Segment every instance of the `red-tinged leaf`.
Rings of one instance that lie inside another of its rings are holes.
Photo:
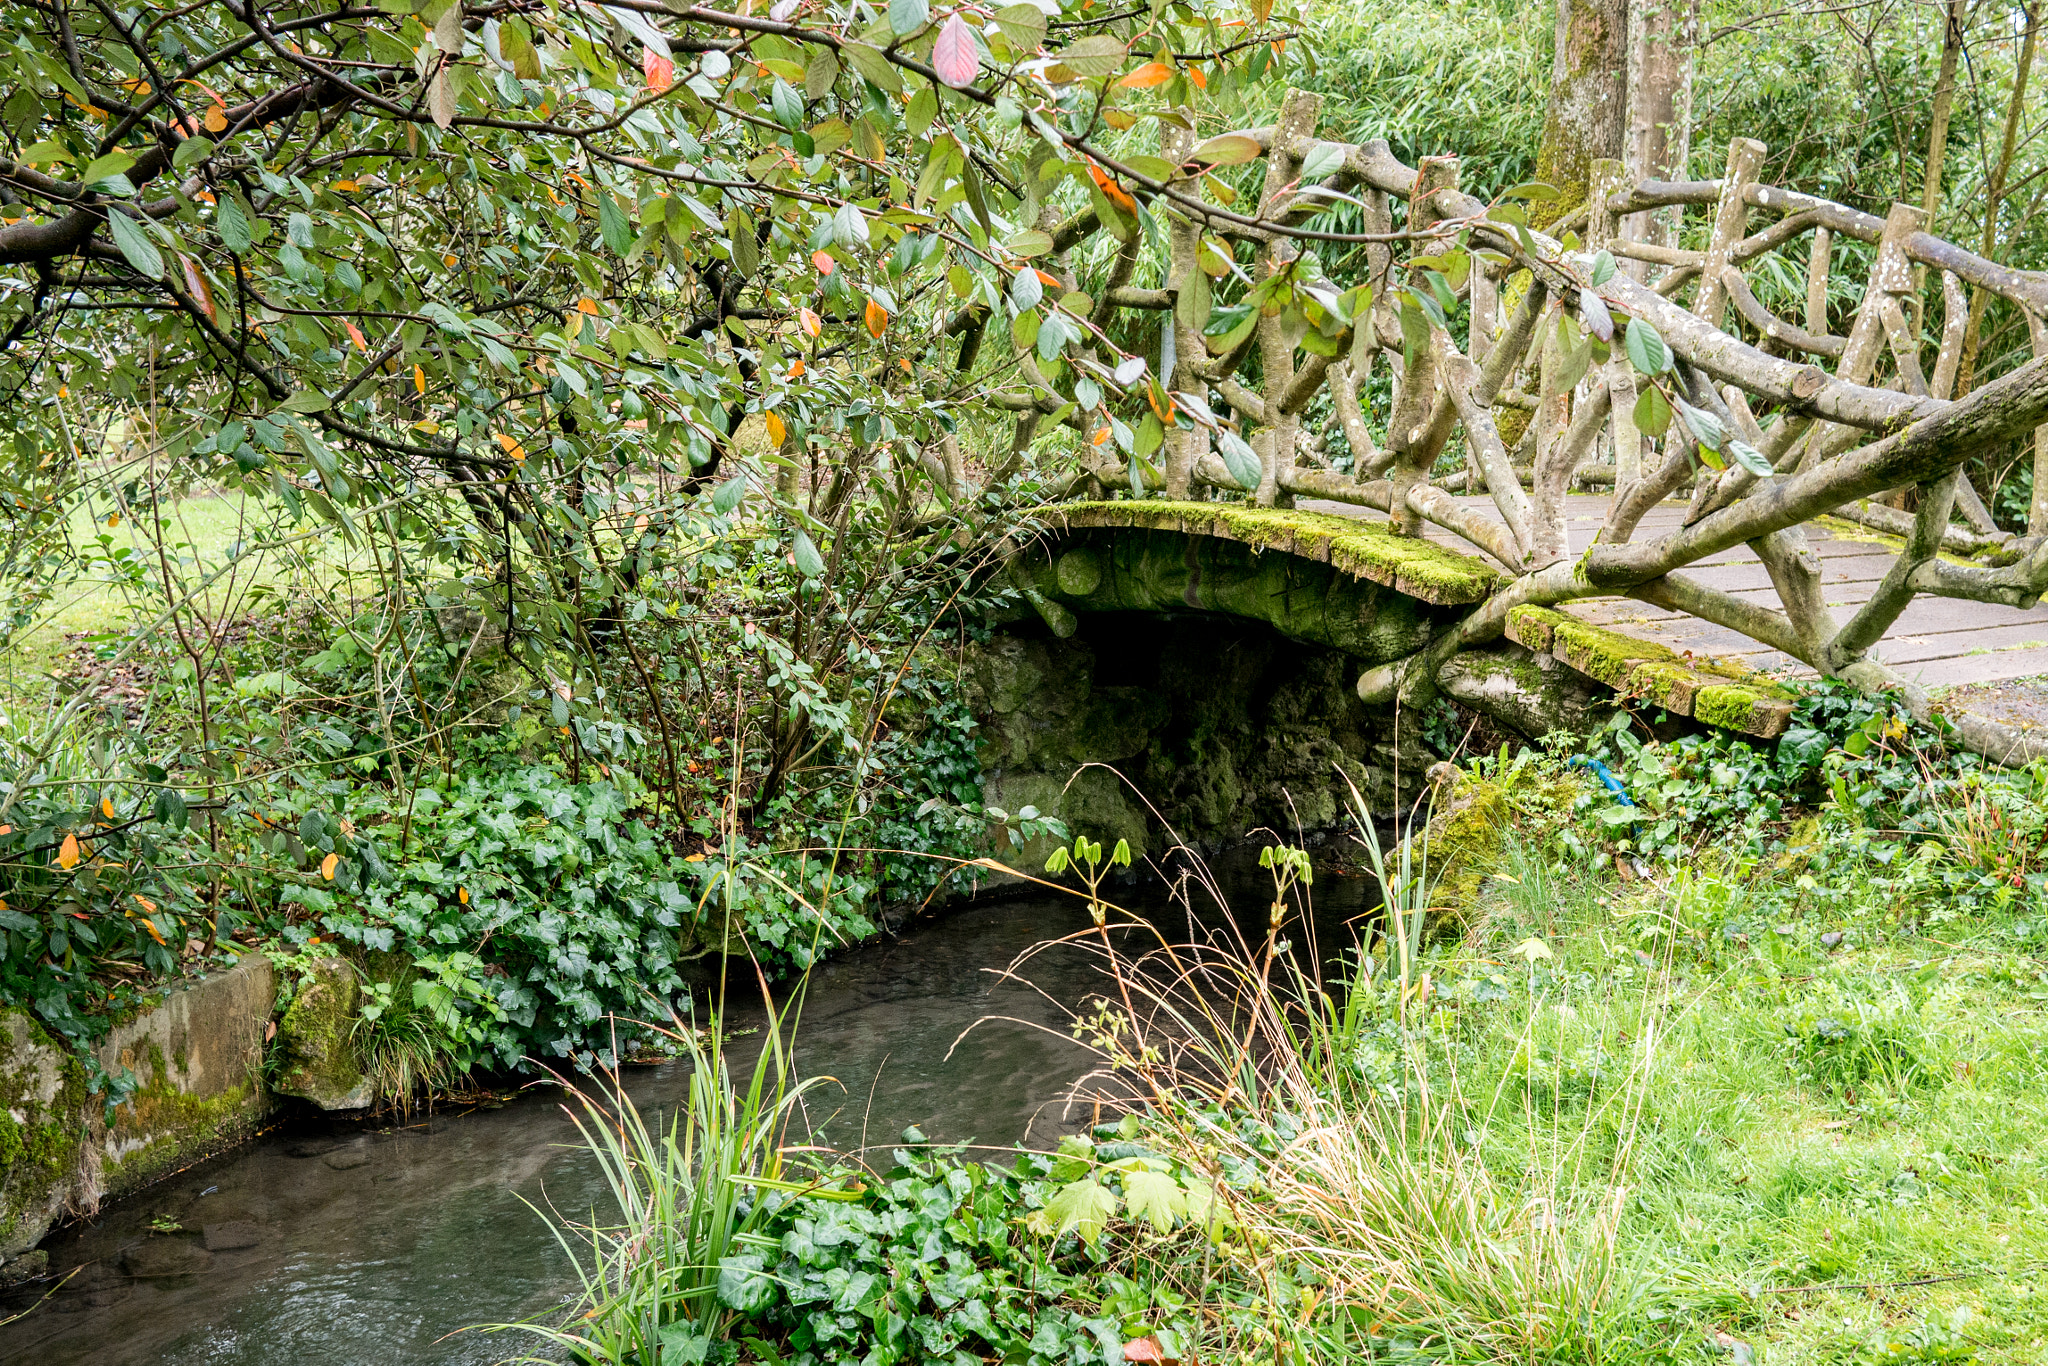
[[[187,291],[211,323],[219,324],[216,309],[206,277],[193,259],[181,254],[180,261]]]
[[[674,84],[674,65],[671,59],[660,54],[650,47],[643,47],[642,64],[647,89],[658,93],[666,91]]]
[[[1124,1359],[1129,1362],[1152,1363],[1162,1366],[1169,1361],[1158,1339],[1154,1335],[1126,1342],[1123,1346]]]
[[[882,337],[887,327],[891,315],[870,297],[864,308],[864,322],[871,336],[877,339]]]
[[[1205,90],[1207,82],[1205,74],[1199,66],[1189,66],[1188,75],[1197,89]]]
[[[814,339],[820,336],[822,329],[821,317],[807,307],[799,310],[800,325],[805,335]]]
[[[1134,89],[1148,89],[1164,83],[1174,77],[1174,69],[1166,63],[1154,61],[1143,64],[1119,80],[1117,86]]]
[[[836,261],[824,250],[813,251],[811,259],[814,266],[822,276],[830,276],[836,268]]]
[[[933,49],[933,69],[944,84],[956,89],[968,86],[977,75],[979,60],[974,37],[961,14],[955,12],[943,26]]]
[[[344,320],[344,326],[353,344],[361,351],[367,352],[367,342],[365,336],[352,321]]]

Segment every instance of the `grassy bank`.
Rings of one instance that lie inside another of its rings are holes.
[[[1611,747],[1611,774],[1633,806],[1585,769],[1534,753],[1471,764],[1442,806],[1485,811],[1498,839],[1454,869],[1390,871],[1391,913],[1333,982],[1316,982],[1289,942],[1308,894],[1302,857],[1276,849],[1273,933],[1264,943],[1131,948],[1143,935],[1100,942],[1111,976],[1102,996],[1070,1004],[1131,1116],[1046,1152],[988,1165],[907,1142],[880,1171],[795,1151],[799,1136],[774,1128],[775,1170],[686,1172],[694,1190],[747,1189],[746,1228],[711,1256],[687,1238],[650,1264],[642,1221],[580,1231],[592,1289],[564,1332],[600,1361],[890,1362],[911,1360],[1664,1363],[2033,1363],[2048,1359],[2048,1085],[2048,923],[2031,859],[2040,842],[2035,775],[1985,774],[1889,717],[1818,694],[1775,750],[1716,740]],[[665,1148],[616,1166],[627,1209]]]

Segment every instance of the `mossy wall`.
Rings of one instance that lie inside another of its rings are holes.
[[[57,1218],[94,1214],[102,1198],[142,1187],[167,1172],[240,1139],[259,1122],[269,1103],[261,1075],[263,1045],[275,997],[274,971],[261,955],[248,955],[234,968],[169,993],[161,1004],[116,1028],[94,1051],[108,1075],[132,1075],[136,1086],[109,1119],[103,1097],[89,1090],[86,1067],[20,1008],[0,1009],[0,1283],[34,1273],[41,1265],[33,1249]]]
[[[1213,847],[1262,826],[1286,833],[1334,828],[1344,822],[1349,778],[1377,809],[1391,801],[1393,758],[1384,717],[1368,711],[1355,697],[1356,658],[1286,637],[1257,623],[1201,613],[1099,612],[1081,616],[1076,633],[1065,640],[1026,625],[996,636],[978,651],[971,671],[980,719],[986,801],[1014,812],[1030,804],[1105,842],[1126,837],[1138,853],[1160,853],[1168,844],[1167,824],[1186,841]],[[1032,847],[1016,855],[1028,864],[1048,851]],[[1424,764],[1417,761],[1404,776],[1419,784]]]

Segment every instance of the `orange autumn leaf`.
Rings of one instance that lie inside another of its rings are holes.
[[[228,123],[225,106],[219,102],[209,107],[203,119],[203,124],[206,130],[213,133],[218,133],[226,130]]]
[[[459,262],[459,258],[453,253],[444,254],[443,260],[446,267],[450,269],[456,268]]]
[[[134,899],[147,913],[154,914],[158,908],[156,904],[148,899],[138,894],[132,894]]]
[[[863,316],[865,325],[871,336],[877,339],[882,337],[888,325],[890,316],[877,302],[870,298],[865,305]]]
[[[470,895],[466,887],[458,887],[458,898],[460,903],[466,905],[470,903]]]
[[[781,418],[775,413],[771,411],[764,414],[764,424],[772,441],[779,447],[785,440],[787,435],[787,427]]]
[[[209,322],[218,323],[216,308],[207,280],[197,264],[191,257],[180,254],[180,261],[187,292],[205,315]]]
[[[340,860],[338,853],[329,853],[321,862],[320,868],[323,879],[328,880],[333,880],[335,872]]]
[[[423,369],[420,365],[416,364],[413,371],[413,377],[416,393],[423,395],[426,391],[426,382]]]
[[[1154,61],[1140,66],[1117,82],[1120,87],[1135,89],[1147,89],[1164,83],[1174,76],[1173,68],[1165,63]]]
[[[805,335],[815,339],[820,336],[822,328],[821,320],[815,312],[806,307],[800,309],[799,314],[800,325]]]
[[[354,192],[358,190],[358,183],[350,178],[334,182],[332,188],[339,192]]]
[[[344,326],[353,344],[361,351],[367,351],[367,344],[365,336],[352,321],[344,320]]]
[[[822,276],[830,276],[836,268],[836,262],[825,250],[818,250],[813,252],[811,259],[815,267]]]
[[[75,834],[67,834],[60,846],[57,858],[58,865],[62,869],[68,871],[77,866],[80,859],[80,844]]]
[[[794,379],[802,377],[806,371],[805,363],[799,356],[792,361],[787,378]]]
[[[1199,66],[1190,66],[1188,70],[1189,78],[1198,89],[1206,89],[1206,77],[1202,70]]]
[[[108,822],[113,822],[117,817],[110,797],[102,797],[101,808],[104,819]]]
[[[660,55],[654,49],[643,47],[642,64],[646,85],[649,90],[658,93],[667,91],[674,85],[674,65],[671,59]]]
[[[160,945],[167,945],[163,936],[149,919],[145,918],[141,922],[143,929]]]
[[[1135,213],[1137,207],[1133,198],[1110,176],[1091,161],[1087,166],[1088,172],[1095,183],[1114,204],[1128,212]]]
[[[1043,270],[1034,268],[1034,272],[1042,285],[1048,288],[1061,288],[1061,280]]]
[[[1091,439],[1091,445],[1098,447],[1102,446],[1111,436],[1111,429],[1105,426],[1094,433]]]
[[[583,296],[577,303],[578,310],[589,315],[598,315],[600,307],[596,300],[588,296]]]
[[[522,444],[513,437],[505,433],[497,433],[495,439],[508,456],[516,462],[523,462],[527,457]]]

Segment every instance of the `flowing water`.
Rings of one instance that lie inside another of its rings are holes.
[[[605,1217],[607,1197],[553,1086],[536,1086],[495,1108],[446,1110],[383,1126],[298,1113],[258,1140],[105,1207],[97,1219],[54,1234],[44,1245],[57,1272],[83,1268],[28,1316],[0,1329],[0,1361],[41,1366],[228,1363],[244,1366],[376,1366],[497,1362],[532,1350],[527,1336],[460,1331],[471,1325],[548,1315],[575,1293],[574,1269],[541,1212],[551,1207],[569,1218]],[[1087,926],[1085,908],[1070,898],[980,900],[814,969],[796,1042],[797,1073],[836,1079],[809,1097],[813,1132],[844,1149],[892,1146],[911,1123],[935,1141],[1046,1147],[1090,1122],[1089,1112],[1061,1104],[1091,1059],[1066,1033],[1067,1009],[1105,986],[1097,959],[1078,947],[1058,947],[1031,959],[1021,983],[996,974],[1033,945]],[[1345,927],[1372,906],[1365,880],[1322,878],[1314,917],[1323,954],[1351,940]],[[626,1084],[643,1113],[668,1108],[686,1093],[687,1065],[628,1068]],[[1188,933],[1187,915],[1158,891],[1121,898],[1172,936]],[[1263,929],[1266,892],[1259,870],[1236,863],[1225,884]],[[33,1305],[48,1284],[0,1295],[0,1318]],[[736,1034],[735,1067],[744,1066],[759,1034]],[[759,1021],[760,1006],[730,1012],[735,1031]]]

